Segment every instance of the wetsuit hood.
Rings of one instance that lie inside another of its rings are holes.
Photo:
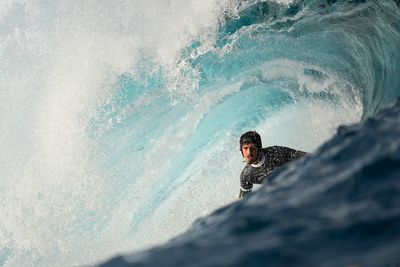
[[[260,135],[255,131],[249,131],[241,135],[239,142],[240,146],[240,151],[242,151],[242,147],[244,144],[253,143],[260,151],[262,148],[262,143]]]

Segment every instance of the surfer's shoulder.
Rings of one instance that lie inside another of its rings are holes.
[[[280,150],[284,149],[284,147],[275,145],[273,146],[269,146],[262,149],[262,153],[266,154],[271,153],[273,153]]]

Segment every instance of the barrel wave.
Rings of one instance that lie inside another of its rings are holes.
[[[114,1],[23,1],[10,1],[0,4],[0,55],[1,158],[0,266],[71,266],[100,263],[115,255],[161,245],[180,234],[185,234],[162,247],[127,258],[117,258],[107,264],[134,264],[142,261],[152,265],[192,265],[183,255],[209,256],[208,245],[216,237],[228,242],[217,246],[233,253],[241,247],[236,263],[213,258],[198,265],[267,265],[276,266],[335,266],[334,259],[341,265],[378,266],[400,264],[393,249],[400,243],[394,227],[400,215],[391,205],[397,193],[398,155],[396,111],[377,112],[400,97],[400,10],[398,1],[293,0],[257,1]],[[239,175],[243,165],[237,138],[246,130],[257,130],[263,138],[263,145],[282,145],[313,153],[309,158],[291,165],[275,175],[274,184],[264,185],[248,199],[238,203]],[[333,239],[348,243],[355,256],[321,252],[319,257],[300,256],[315,247],[300,244],[325,244],[333,250],[340,242],[329,243],[320,222],[308,212],[334,206],[335,196],[342,205],[317,215],[327,219]],[[352,221],[347,218],[365,205],[385,205],[386,214],[378,214],[376,220],[367,214]],[[278,243],[264,243],[255,251],[251,235],[265,232]],[[387,261],[370,261],[354,248],[379,251]],[[379,224],[390,229],[382,236],[383,244],[387,236],[387,246],[377,246],[377,238],[369,231],[377,231]],[[278,217],[287,219],[286,211],[300,220],[277,225]],[[178,245],[176,263],[163,260]],[[282,251],[290,238],[299,238],[294,246]],[[340,202],[340,198],[359,199],[363,190],[362,202]],[[264,208],[271,211],[267,219],[259,215]],[[375,147],[377,153],[366,153],[368,145]],[[353,230],[362,221],[364,227],[358,232]],[[356,124],[361,126],[343,127],[337,132],[338,126]],[[356,235],[370,235],[364,241]],[[231,219],[244,224],[228,224]],[[327,196],[316,193],[331,190]],[[373,202],[382,195],[383,202]]]

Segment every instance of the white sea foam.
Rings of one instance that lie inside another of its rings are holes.
[[[96,111],[96,107],[108,98],[119,75],[125,72],[130,72],[138,56],[144,53],[166,68],[177,60],[180,50],[194,38],[211,31],[216,27],[219,5],[214,1],[90,1],[2,1],[0,5],[0,52],[2,60],[0,64],[0,105],[1,153],[0,157],[1,187],[0,244],[6,251],[0,253],[0,260],[11,266],[30,265],[56,265],[60,260],[66,265],[87,263],[117,252],[120,240],[108,245],[96,243],[96,236],[101,234],[95,229],[90,229],[90,220],[103,220],[113,200],[106,177],[97,171],[89,157],[93,145],[87,135],[87,129],[90,119]]]

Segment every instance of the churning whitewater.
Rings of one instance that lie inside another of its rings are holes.
[[[239,190],[239,175],[243,165],[237,138],[246,130],[257,130],[262,136],[264,145],[282,145],[314,153],[336,133],[338,126],[351,124],[366,120],[400,95],[400,52],[400,14],[398,1],[250,0],[215,0],[127,1],[6,0],[0,3],[0,143],[1,147],[0,168],[0,266],[73,266],[99,263],[113,256],[162,244],[190,228],[196,219],[209,215],[217,209],[237,201]],[[331,149],[339,151],[342,146],[339,140]]]

